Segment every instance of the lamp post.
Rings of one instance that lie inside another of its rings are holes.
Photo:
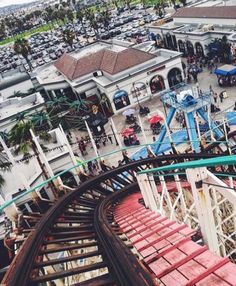
[[[133,87],[136,98],[140,109],[140,106],[141,108],[140,103],[138,97],[136,88],[135,87],[135,83],[133,83]]]

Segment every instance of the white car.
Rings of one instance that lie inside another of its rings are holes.
[[[139,26],[139,22],[137,21],[135,22],[133,22],[132,27],[134,28],[138,28]]]
[[[122,26],[121,32],[124,33],[128,31],[127,29],[128,28],[124,26],[123,28]]]
[[[134,28],[130,25],[127,25],[126,27],[127,31],[130,31]]]

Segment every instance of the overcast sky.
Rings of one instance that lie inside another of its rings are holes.
[[[33,0],[0,0],[0,7],[2,7],[10,5],[16,4],[27,3],[35,1]]]

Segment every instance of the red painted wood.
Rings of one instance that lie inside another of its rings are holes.
[[[169,221],[168,224],[160,226],[151,231],[147,231],[149,232],[141,237],[143,238],[140,238],[133,242],[136,243],[140,241],[142,240],[140,239],[145,239],[147,238],[151,235],[157,233],[163,229],[165,229],[165,228],[177,223],[174,222],[172,221]]]
[[[164,235],[153,241],[149,243],[145,246],[139,249],[139,251],[141,251],[150,246],[152,246],[156,243],[170,236],[176,232],[182,229],[187,227],[186,225],[182,225],[177,228],[179,229],[172,230],[168,232]]]
[[[174,250],[175,249],[176,249],[181,245],[189,241],[190,241],[190,237],[187,237],[179,241],[175,244],[174,244],[171,246],[165,249],[157,254],[153,255],[153,256],[146,259],[145,262],[148,264],[153,262],[161,257]]]
[[[186,256],[183,253],[181,254],[184,255],[184,258],[181,259],[181,255],[179,253],[179,257],[176,258],[180,260],[176,262],[166,269],[161,272],[157,277],[160,278],[174,270],[178,268],[184,264],[191,260],[195,257],[201,253],[206,251],[208,247],[204,246],[199,249],[191,254],[192,255]],[[164,258],[168,261],[169,261],[167,257]]]
[[[191,240],[190,236],[196,232],[190,229],[186,226],[175,223],[152,212],[139,204],[138,200],[141,196],[137,194],[133,194],[123,200],[115,209],[115,219],[124,232],[142,256],[147,269],[158,278],[160,282],[167,286],[231,286],[236,286],[236,266],[228,261],[228,259],[224,259],[208,251],[206,246],[202,247]]]
[[[191,286],[195,284],[203,279],[218,269],[225,264],[229,262],[229,259],[227,258],[222,259],[220,262],[219,262],[211,267],[206,269],[206,270],[201,273],[196,277],[191,280],[187,283],[186,282],[185,286]]]

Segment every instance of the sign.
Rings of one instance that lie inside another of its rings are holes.
[[[152,70],[147,72],[147,75],[149,75],[157,71],[159,71],[165,69],[165,64],[164,66],[158,67]]]

